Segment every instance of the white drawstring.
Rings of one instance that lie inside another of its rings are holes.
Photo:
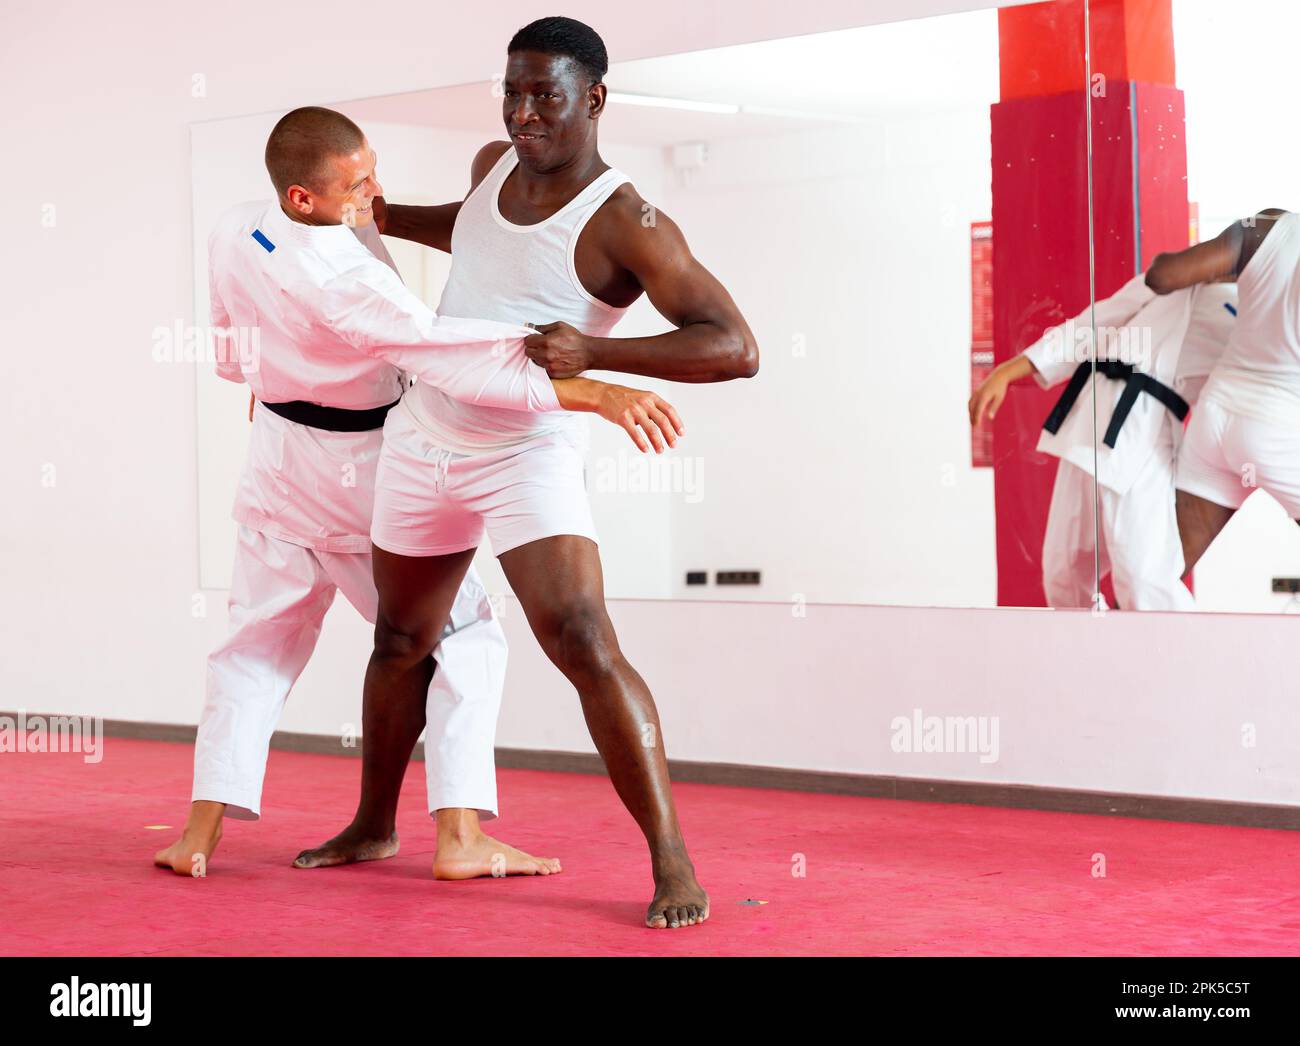
[[[438,493],[447,482],[448,470],[453,451],[442,448],[433,448],[434,480],[434,492]]]

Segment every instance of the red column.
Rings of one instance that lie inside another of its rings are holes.
[[[1047,327],[1081,311],[1089,302],[1085,68],[1083,0],[1062,0],[999,11],[1001,100],[991,109],[994,337],[995,362],[1009,359],[1038,338]],[[1091,0],[1095,280],[1098,298],[1111,294],[1160,252],[1187,246],[1188,213],[1182,93],[1175,88],[1171,0]],[[1059,393],[1025,382],[1013,386],[994,423],[993,437],[999,605],[1042,606],[1041,547],[1057,460],[1034,451],[1042,423]]]

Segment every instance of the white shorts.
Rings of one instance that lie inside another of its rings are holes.
[[[1263,489],[1276,499],[1293,519],[1300,519],[1300,430],[1279,427],[1254,418],[1229,411],[1213,400],[1202,396],[1195,409],[1179,450],[1176,481],[1176,488],[1223,506],[1236,509],[1257,489]]]
[[[400,404],[388,413],[377,474],[371,540],[379,549],[399,555],[421,557],[450,554],[478,547],[486,530],[495,556],[538,539],[562,535],[577,535],[598,541],[586,491],[583,450],[576,438],[566,433],[547,434],[507,448],[471,455],[459,454],[439,447]]]

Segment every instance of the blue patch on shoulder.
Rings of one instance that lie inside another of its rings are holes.
[[[275,246],[259,229],[254,229],[251,235],[269,253],[275,251]]]

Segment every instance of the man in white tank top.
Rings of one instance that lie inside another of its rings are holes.
[[[511,140],[482,148],[471,166],[471,189],[465,201],[432,207],[381,206],[382,231],[452,253],[452,267],[439,312],[537,325],[527,353],[556,379],[598,368],[699,383],[754,375],[758,351],[745,320],[724,288],[691,254],[677,226],[643,201],[624,176],[604,163],[597,149],[597,126],[606,99],[607,54],[596,32],[568,18],[545,18],[520,30],[509,44],[502,115]],[[599,553],[583,480],[584,431],[577,416],[525,414],[457,402],[422,383],[388,416],[372,533],[381,606],[375,656],[389,663],[395,676],[426,653],[446,619],[451,599],[485,532],[542,648],[577,689],[591,734],[618,793],[649,843],[655,889],[645,923],[655,928],[693,925],[708,918],[708,897],[698,882],[678,825],[655,704],[645,683],[623,656],[605,608]],[[675,443],[674,420],[648,399],[627,398],[623,424],[645,450]],[[643,293],[677,329],[655,338],[610,338],[615,321]],[[351,826],[321,849],[335,856],[367,844],[367,833],[391,817],[390,810],[366,799],[371,790],[363,779],[363,802]],[[409,753],[392,749],[389,759],[399,767]]]
[[[1226,351],[1206,383],[1179,454],[1177,477],[1177,512],[1187,570],[1192,568],[1237,510],[1256,489],[1266,490],[1300,524],[1300,214],[1269,208],[1233,224],[1215,238],[1182,251],[1157,256],[1148,271],[1148,285],[1160,294],[1237,275],[1240,313]]]

